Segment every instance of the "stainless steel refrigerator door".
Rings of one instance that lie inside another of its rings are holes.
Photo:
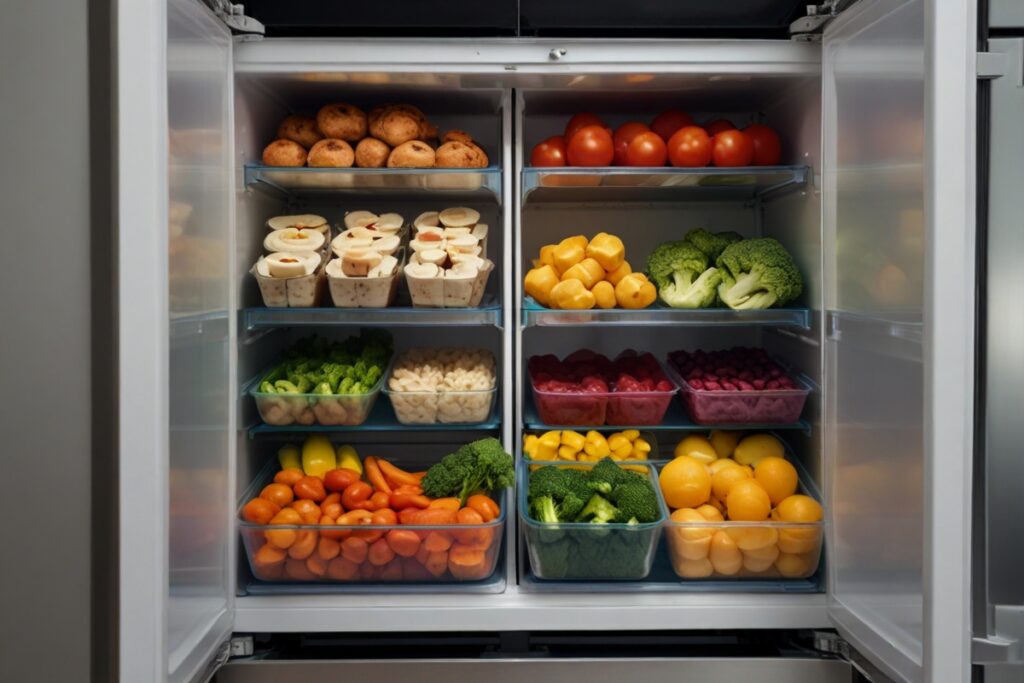
[[[1024,676],[1024,585],[1021,581],[1021,570],[1024,565],[1024,503],[1021,495],[1024,478],[1024,459],[1020,450],[1024,439],[1024,312],[1024,268],[1024,227],[1021,222],[1020,192],[1024,183],[1021,162],[1024,157],[1024,133],[1019,126],[1024,108],[1024,38],[990,39],[988,52],[1005,55],[1003,75],[990,81],[988,176],[988,204],[985,338],[984,357],[984,536],[980,539],[983,557],[976,565],[983,574],[974,578],[979,589],[978,600],[984,607],[984,628],[977,634],[975,661],[989,665],[985,680],[1021,680]]]
[[[233,530],[234,470],[234,324],[230,248],[233,243],[231,37],[225,26],[198,0],[172,0],[160,3],[118,3],[118,220],[120,415],[120,681],[180,682],[201,679],[233,629],[235,537]]]
[[[829,553],[829,614],[841,634],[886,674],[905,681],[966,680],[969,674],[970,439],[972,432],[973,290],[973,257],[974,3],[904,0],[900,2],[860,2],[848,10],[825,31],[823,61],[825,344],[825,452]]]

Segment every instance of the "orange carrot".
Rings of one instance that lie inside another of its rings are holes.
[[[420,544],[420,538],[414,531],[399,529],[394,529],[386,533],[386,542],[394,553],[402,557],[414,557],[419,548]]]
[[[383,566],[396,557],[395,553],[383,538],[379,538],[369,546],[367,558],[372,565]]]
[[[431,552],[424,564],[425,568],[435,577],[440,577],[447,571],[448,565],[448,551]]]
[[[447,531],[436,530],[428,532],[424,540],[423,545],[429,552],[436,552],[445,551],[449,549],[453,542],[453,536]]]
[[[317,553],[323,560],[328,561],[332,560],[340,554],[340,544],[337,540],[327,537],[322,534],[318,546]]]
[[[461,503],[459,499],[454,497],[449,497],[447,498],[439,498],[432,501],[429,505],[429,509],[443,509],[456,511],[461,507]]]
[[[363,460],[364,470],[367,478],[374,488],[379,492],[383,492],[390,495],[392,490],[381,471],[378,465],[377,457],[369,456]]]
[[[343,581],[349,581],[359,577],[359,565],[344,557],[337,557],[329,562],[327,570],[327,575],[332,579]]]
[[[457,542],[467,546],[478,547],[486,547],[490,539],[488,533],[490,529],[485,527],[481,528],[477,526],[474,528],[453,530],[452,534]],[[481,515],[470,507],[464,507],[457,512],[457,521],[459,525],[480,525],[484,523]]]
[[[420,525],[435,525],[439,526],[452,524],[456,522],[456,512],[452,510],[446,509],[429,508],[424,510],[418,510],[411,524]]]
[[[312,555],[318,544],[319,536],[317,532],[312,530],[299,530],[295,543],[289,547],[288,552],[290,558],[304,560]]]
[[[487,564],[485,554],[483,550],[466,546],[458,543],[451,547],[448,553],[448,569],[455,578],[466,580],[480,579],[486,577]]]
[[[404,558],[402,563],[403,571],[403,579],[407,581],[426,581],[433,578],[432,574],[424,567],[422,563],[415,558]]]
[[[350,537],[341,542],[341,553],[342,557],[353,563],[358,565],[365,561],[368,553],[368,544],[361,538]]]
[[[379,510],[388,507],[390,500],[390,494],[382,491],[376,491],[371,496],[369,500],[371,510]]]
[[[310,573],[311,573],[317,577],[322,577],[326,574],[328,562],[317,554],[311,554],[306,561],[306,566]]]
[[[390,496],[389,503],[392,508],[400,510],[410,507],[423,508],[429,507],[431,500],[426,496],[405,491],[395,491]]]
[[[411,473],[401,469],[387,461],[381,458],[377,458],[376,461],[377,466],[387,480],[395,487],[402,485],[411,485],[418,486],[421,480]]]
[[[479,513],[484,522],[489,522],[497,518],[500,514],[500,509],[497,503],[488,496],[479,494],[468,497],[467,506]]]
[[[404,577],[402,558],[396,557],[381,568],[379,579],[383,581],[401,581]]]
[[[317,577],[306,567],[306,560],[290,558],[285,563],[285,576],[290,579],[301,581],[311,581]]]

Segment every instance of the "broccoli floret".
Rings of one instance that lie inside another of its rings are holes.
[[[726,247],[733,243],[743,240],[741,235],[733,231],[727,231],[712,233],[701,228],[689,230],[684,237],[684,241],[688,242],[705,254],[710,263],[714,262]]]
[[[656,284],[660,300],[668,306],[678,308],[700,308],[712,306],[715,302],[716,290],[721,278],[716,268],[709,268],[709,258],[695,245],[685,240],[664,243],[655,248],[649,257],[647,263],[647,272],[652,281]]]
[[[576,521],[603,524],[613,522],[619,513],[618,509],[606,499],[599,494],[594,493],[578,516]]]
[[[723,280],[718,289],[718,293],[723,303],[735,310],[766,309],[775,306],[781,306],[795,299],[801,294],[803,285],[800,273],[792,257],[778,241],[770,238],[758,238],[735,243],[726,248],[717,259],[717,267],[721,271]]]
[[[557,506],[552,496],[543,496],[532,499],[530,503],[530,512],[532,517],[539,522],[552,523],[560,522],[558,514]]]
[[[570,495],[585,501],[591,496],[586,475],[578,470],[553,466],[544,466],[531,473],[528,485],[528,498],[532,498],[549,495],[554,497],[556,501],[562,501]]]
[[[437,464],[429,468],[421,483],[425,494],[435,498],[457,496],[463,504],[470,495],[478,490],[493,491],[510,487],[513,483],[514,471],[512,456],[506,452],[499,441],[491,436],[462,446],[457,451],[446,456]]]
[[[535,557],[539,570],[545,578],[554,579],[560,579],[569,574],[573,554],[577,546],[567,538],[560,536],[557,540],[533,546],[532,553]]]
[[[587,499],[580,497],[574,493],[568,493],[560,502],[557,509],[558,516],[561,520],[568,521],[574,520],[580,513],[586,505]]]
[[[620,511],[616,522],[641,523],[649,523],[657,521],[661,515],[657,502],[657,498],[652,486],[647,482],[638,481],[616,485],[608,497]]]
[[[609,457],[605,457],[592,467],[587,474],[587,479],[592,485],[604,482],[609,485],[608,492],[616,485],[633,482],[637,480],[644,481],[643,477],[636,473],[622,468],[615,461]]]
[[[671,307],[689,309],[715,307],[718,298],[717,290],[722,280],[721,274],[716,267],[710,267],[698,276],[696,280],[688,283],[676,276],[672,284],[659,288],[658,295],[662,302]]]

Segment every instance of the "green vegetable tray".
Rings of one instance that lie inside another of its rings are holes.
[[[669,514],[659,488],[655,467],[649,467],[647,472],[655,491],[661,516],[655,522],[639,524],[611,523],[603,524],[579,523],[541,523],[529,517],[527,495],[530,469],[526,461],[518,459],[518,502],[519,514],[533,576],[540,579],[566,581],[615,581],[644,579],[651,571],[664,524]],[[547,463],[557,467],[591,468],[594,463]]]

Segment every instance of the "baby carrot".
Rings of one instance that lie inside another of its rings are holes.
[[[399,529],[394,529],[386,533],[385,537],[388,545],[395,554],[404,557],[414,557],[418,550],[420,545],[420,538],[414,531]]]
[[[392,491],[378,465],[377,457],[369,456],[364,459],[363,463],[366,476],[369,481],[378,492],[383,492],[389,495]]]
[[[383,566],[395,558],[395,554],[384,538],[380,538],[369,546],[367,558],[370,564],[379,566]]]
[[[411,473],[401,469],[381,458],[377,458],[375,463],[384,476],[393,486],[408,485],[419,485],[420,479]]]

